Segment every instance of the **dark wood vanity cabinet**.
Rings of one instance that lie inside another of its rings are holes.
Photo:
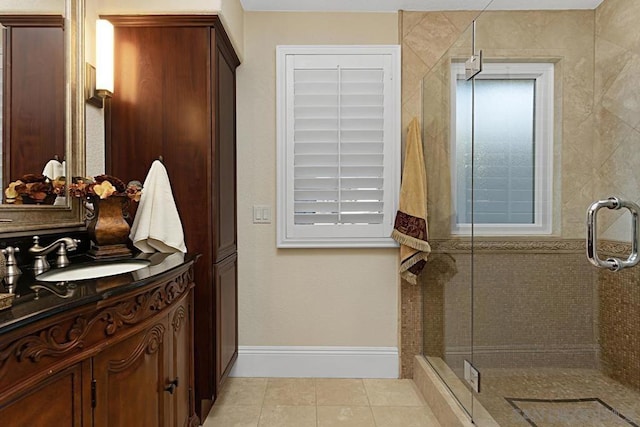
[[[171,376],[165,364],[165,360],[170,344],[168,339],[158,339],[167,332],[166,319],[159,319],[156,323],[125,340],[108,348],[93,358],[92,363],[93,378],[96,382],[95,391],[96,400],[105,403],[101,405],[96,405],[94,412],[94,427],[100,427],[138,425],[143,426],[162,426],[169,425],[168,404],[165,408],[163,384],[157,380],[165,378],[171,380]],[[124,410],[117,410],[117,408],[127,408]]]
[[[45,426],[74,427],[85,425],[91,425],[91,407],[87,405],[91,396],[83,394],[83,363],[76,363],[49,376],[44,380],[31,385],[30,382],[13,384],[19,388],[16,392],[4,395],[0,400],[0,417],[5,425],[18,427]],[[83,423],[83,412],[86,413],[87,423]]]
[[[187,265],[161,279],[143,285],[136,290],[62,313],[0,336],[0,419],[4,425],[15,427],[51,426],[82,426],[107,427],[124,426],[173,427],[196,426],[200,423],[195,413],[193,389],[193,268]]]
[[[95,406],[93,427],[132,426],[142,427],[171,426],[184,426],[191,416],[190,403],[192,388],[190,367],[192,366],[190,349],[192,326],[189,318],[190,304],[184,297],[166,316],[159,318],[148,327],[127,339],[106,349],[92,359],[92,365],[95,399],[106,404]]]
[[[188,251],[203,254],[195,269],[196,282],[195,297],[195,353],[196,407],[202,418],[208,413],[237,356],[237,303],[236,160],[235,71],[239,61],[217,16],[196,15],[128,16],[101,16],[113,23],[115,35],[115,89],[106,111],[106,163],[108,172],[125,180],[144,179],[152,162],[162,156],[182,223]]]

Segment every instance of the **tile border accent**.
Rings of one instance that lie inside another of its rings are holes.
[[[602,240],[599,245],[599,249],[604,253],[611,255],[620,256],[626,258],[631,251],[631,247],[630,243],[606,240]]]
[[[580,252],[585,250],[585,241],[581,239],[533,239],[527,240],[520,238],[516,240],[501,239],[499,240],[475,238],[473,245],[474,251],[491,252],[495,251],[502,252],[507,251],[512,252],[516,251],[544,253],[549,252],[556,253],[560,251],[565,252]],[[453,238],[449,239],[436,240],[430,243],[433,252],[470,252],[472,248],[472,243],[470,239],[466,238]]]
[[[598,344],[576,345],[515,345],[493,346],[473,346],[473,353],[474,362],[486,367],[528,366],[536,366],[543,367],[551,365],[560,365],[564,361],[571,360],[586,368],[595,369],[598,365],[598,354],[599,348]],[[450,346],[444,348],[444,353],[451,366],[462,366],[462,361],[472,353],[472,348],[468,346]]]
[[[239,346],[238,358],[230,374],[231,377],[289,377],[312,378],[392,378],[399,378],[399,358],[398,347],[338,347],[296,346]]]
[[[561,253],[584,252],[586,249],[586,243],[584,239],[528,239],[519,238],[513,240],[507,239],[486,239],[476,237],[473,245],[474,251],[489,252],[500,252],[507,251],[512,252]],[[446,252],[450,253],[463,252],[470,252],[472,248],[472,244],[470,238],[452,238],[450,239],[435,239],[429,242],[433,252]],[[599,240],[599,250],[605,253],[612,254],[628,254],[630,251],[630,243],[607,240]]]

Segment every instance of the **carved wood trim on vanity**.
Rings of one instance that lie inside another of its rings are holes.
[[[172,324],[174,332],[175,333],[179,332],[183,325],[187,315],[186,311],[183,307],[179,307],[176,311],[172,320]]]
[[[108,368],[109,372],[118,373],[126,370],[136,363],[141,355],[145,352],[148,354],[153,354],[157,353],[164,338],[165,328],[162,324],[157,324],[147,331],[143,340],[127,359],[109,362],[109,366]]]
[[[15,338],[7,336],[8,342],[0,348],[0,399],[11,384],[20,379],[24,379],[25,369],[24,364],[38,363],[37,376],[46,375],[47,370],[57,370],[92,356],[98,352],[106,338],[111,343],[124,339],[139,329],[131,330],[136,326],[157,320],[155,314],[179,301],[194,286],[193,277],[193,267],[171,278],[105,301],[108,305],[100,307],[101,302],[88,308],[80,308],[63,317],[56,317],[53,321],[48,319],[31,326],[11,332]],[[141,351],[146,351],[150,354],[157,350],[164,336],[164,325],[152,326],[145,339]],[[179,328],[181,322],[175,318],[180,316],[178,310],[174,319],[174,329]],[[120,368],[126,368],[125,360]]]

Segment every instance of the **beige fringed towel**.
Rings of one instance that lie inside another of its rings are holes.
[[[427,187],[423,151],[418,119],[414,118],[409,125],[406,143],[403,173],[399,202],[399,209],[396,215],[394,229],[391,236],[402,245],[400,252],[401,257],[400,274],[403,279],[413,284],[417,284],[417,277],[425,266],[428,255],[431,251],[428,241],[427,212],[426,208],[427,202]]]

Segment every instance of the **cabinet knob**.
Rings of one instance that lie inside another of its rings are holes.
[[[179,383],[179,378],[177,377],[167,385],[164,389],[166,391],[170,393],[171,394],[173,394]]]

